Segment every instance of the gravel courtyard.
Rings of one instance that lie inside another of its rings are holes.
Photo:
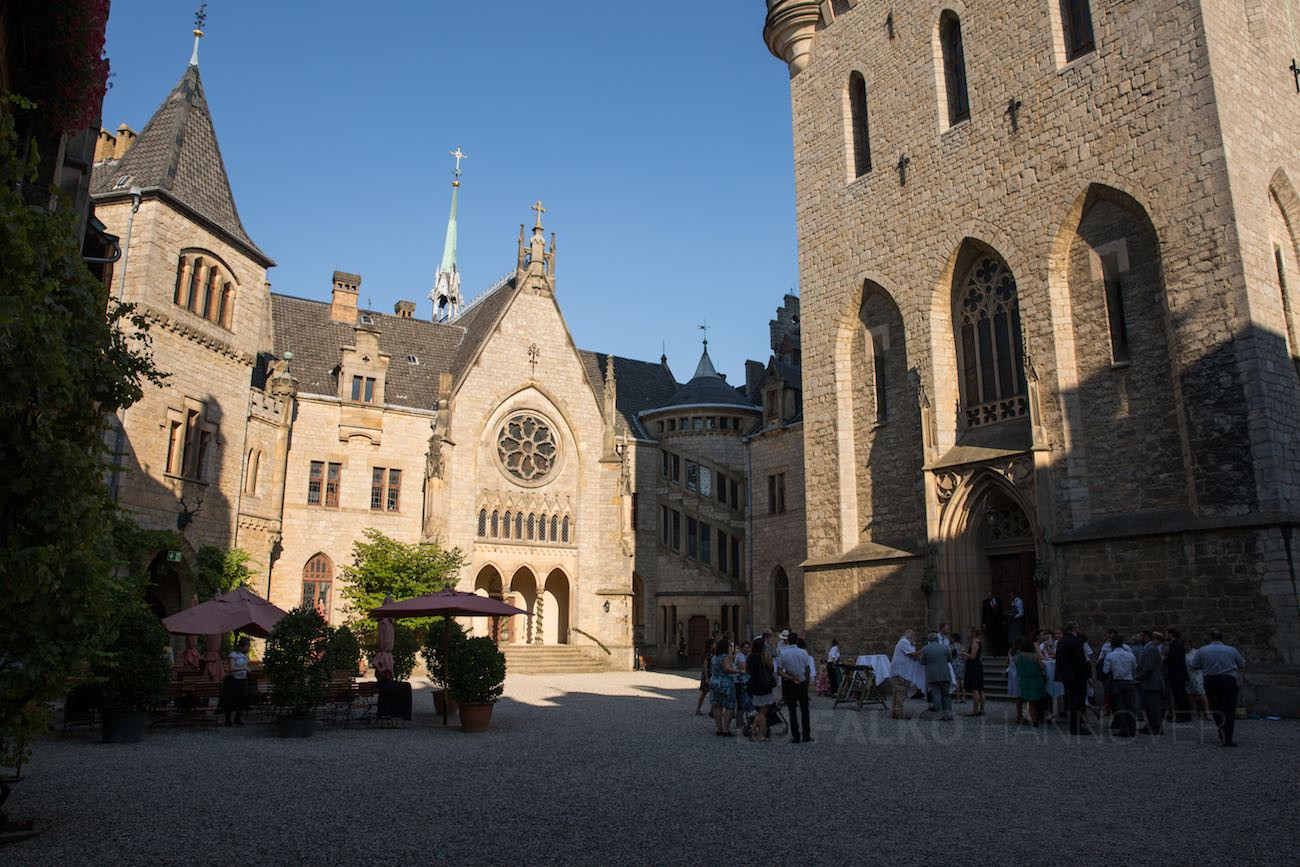
[[[1071,739],[1059,730],[1014,729],[1003,717],[1009,706],[993,704],[984,719],[892,721],[877,705],[858,712],[814,699],[813,744],[790,745],[784,738],[766,744],[714,737],[710,719],[693,715],[697,681],[673,674],[639,673],[511,677],[487,734],[467,735],[435,724],[427,684],[416,683],[416,719],[405,729],[324,729],[304,742],[276,739],[263,727],[153,732],[139,745],[100,745],[89,731],[44,739],[10,803],[13,815],[42,817],[48,828],[40,837],[0,850],[0,861],[11,864],[181,863],[196,864],[370,863],[400,857],[416,863],[578,863],[953,862],[1282,863],[1300,847],[1300,810],[1293,789],[1300,766],[1300,722],[1240,721],[1237,750],[1219,748],[1211,726],[1171,726],[1160,740]]]

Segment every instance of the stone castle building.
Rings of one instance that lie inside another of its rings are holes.
[[[557,301],[555,238],[545,239],[540,201],[531,233],[521,230],[509,276],[465,304],[455,254],[459,148],[445,252],[434,286],[432,318],[417,318],[415,302],[398,302],[392,315],[360,307],[361,275],[335,271],[326,297],[302,298],[271,292],[266,270],[275,264],[248,235],[236,207],[201,83],[196,52],[182,77],[137,137],[129,128],[101,133],[92,190],[96,213],[123,248],[110,288],[149,321],[155,363],[171,375],[164,388],[150,390],[120,418],[117,500],[145,526],[182,531],[180,562],[160,551],[154,561],[151,602],[160,613],[174,612],[191,598],[194,553],[204,545],[241,548],[251,555],[257,590],[285,609],[309,601],[336,623],[344,619],[341,572],[367,527],[404,542],[431,540],[463,550],[468,562],[458,586],[510,600],[532,614],[506,624],[501,640],[515,644],[574,644],[612,667],[631,667],[638,652],[660,666],[684,662],[679,649],[697,657],[709,635],[793,622],[800,614],[803,549],[797,298],[789,296],[772,324],[772,360],[748,363],[746,383],[734,388],[715,370],[706,349],[690,382],[678,383],[667,365],[583,350],[574,345]]]
[[[1077,619],[1089,631],[1174,626],[1198,642],[1216,626],[1257,661],[1300,664],[1295,527],[1300,519],[1300,370],[1298,233],[1300,229],[1300,99],[1284,0],[1236,3],[1165,0],[1134,4],[1092,0],[970,0],[953,3],[768,0],[765,39],[790,72],[804,343],[808,553],[804,607],[809,631],[880,647],[906,628],[950,619],[959,630],[978,625],[985,594],[1021,591],[1033,625]]]

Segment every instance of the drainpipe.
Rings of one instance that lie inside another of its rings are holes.
[[[745,516],[747,563],[746,569],[748,588],[749,625],[751,634],[759,634],[753,628],[756,624],[754,617],[754,611],[753,554],[754,550],[752,518],[753,514],[752,479],[752,439],[747,438],[744,440],[746,447],[746,511]]]
[[[129,213],[125,235],[121,248],[121,274],[117,287],[116,298],[120,302],[124,295],[124,287],[128,271],[129,254],[134,217],[141,204],[141,188],[134,186],[129,189],[133,204]],[[117,411],[113,461],[115,467],[110,473],[110,497],[115,504],[119,498],[119,479],[122,468],[123,455],[126,445],[124,427],[126,408]]]

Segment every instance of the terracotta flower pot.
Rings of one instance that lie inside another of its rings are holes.
[[[467,732],[483,732],[489,727],[493,707],[493,703],[463,702],[460,707],[461,729]]]
[[[449,698],[446,690],[439,689],[433,691],[434,704],[436,715],[442,717],[444,710],[444,703],[450,702],[447,705],[447,712],[448,716],[453,716],[457,715],[459,710],[458,705],[454,700]]]

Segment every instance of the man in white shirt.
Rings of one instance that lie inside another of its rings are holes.
[[[826,657],[827,663],[827,675],[832,698],[838,694],[840,678],[839,665],[839,661],[841,654],[837,640],[832,639],[830,647]]]
[[[778,660],[778,668],[782,684],[782,693],[787,709],[791,734],[791,743],[811,742],[810,728],[809,685],[808,677],[813,665],[812,657],[797,645],[797,636],[792,633],[783,633],[787,643],[780,653]]]
[[[1018,590],[1013,592],[1013,596],[1010,613],[1010,621],[1008,635],[1009,642],[1014,650],[1016,640],[1024,634],[1025,620],[1025,604]]]
[[[896,719],[907,719],[904,709],[904,700],[913,687],[909,674],[920,656],[920,652],[915,646],[915,631],[909,628],[896,644],[891,661],[890,671],[892,690],[892,716]]]
[[[1119,737],[1133,737],[1136,732],[1136,689],[1135,674],[1137,663],[1136,658],[1127,645],[1119,644],[1107,650],[1102,665],[1103,673],[1108,675],[1113,704],[1115,735]]]

